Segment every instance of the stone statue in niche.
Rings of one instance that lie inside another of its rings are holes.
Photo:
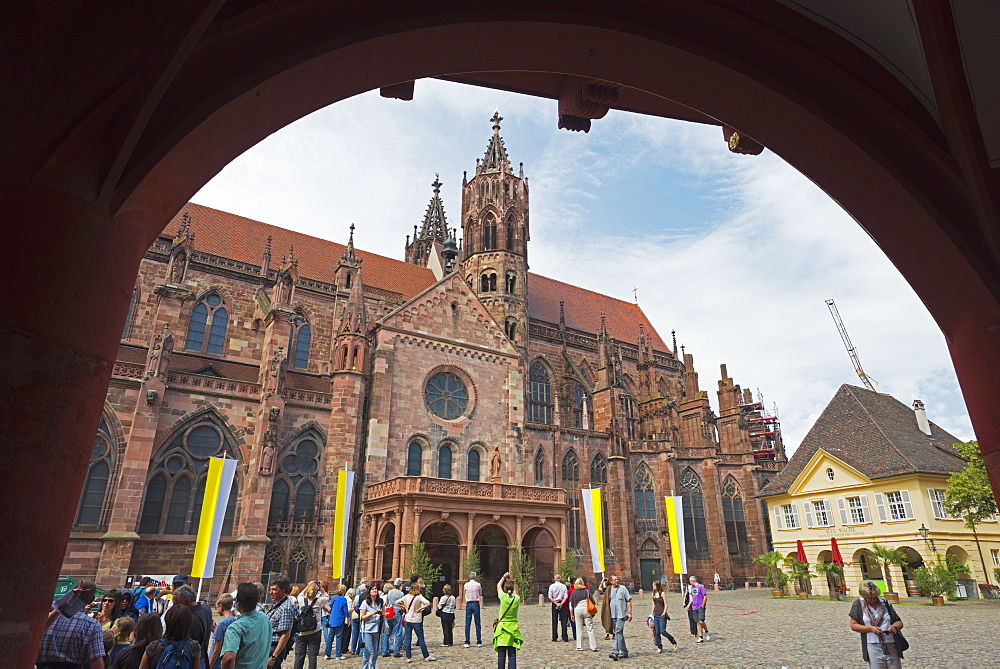
[[[287,360],[282,347],[278,347],[275,351],[265,368],[264,377],[261,381],[262,389],[262,396],[266,398],[274,394],[280,394],[283,389],[287,372]]]
[[[173,285],[179,285],[183,280],[185,271],[186,259],[186,254],[182,251],[174,256],[170,271],[169,283]]]
[[[148,380],[154,377],[158,378],[165,382],[167,377],[167,372],[169,365],[169,359],[173,349],[173,340],[172,335],[168,329],[165,327],[154,339],[147,354],[147,358],[143,380]]]
[[[273,471],[276,448],[275,446],[277,438],[277,424],[271,423],[268,427],[262,442],[263,446],[260,461],[259,474],[266,476],[271,475]]]
[[[491,481],[500,481],[500,476],[502,465],[502,461],[498,447],[495,447],[492,453],[490,463],[490,473]]]

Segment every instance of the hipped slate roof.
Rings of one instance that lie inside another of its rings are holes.
[[[237,215],[189,202],[173,219],[162,234],[173,237],[184,213],[190,213],[195,240],[195,249],[219,256],[259,266],[268,235],[272,237],[272,253],[271,268],[278,268],[291,247],[298,262],[298,273],[302,277],[333,284],[341,256],[346,249],[344,245],[295,232]],[[601,312],[606,313],[609,332],[616,340],[633,344],[637,342],[641,322],[653,349],[662,352],[670,351],[638,305],[531,273],[528,280],[529,318],[557,325],[559,321],[559,300],[564,301],[567,328],[596,335],[599,329]],[[362,270],[363,284],[402,294],[404,301],[408,301],[437,282],[430,269],[360,250],[355,251],[363,259]]]
[[[841,387],[816,421],[784,469],[763,491],[762,495],[784,494],[815,453],[821,448],[850,465],[871,479],[878,479],[906,474],[921,473],[948,475],[963,468],[966,464],[952,445],[960,440],[931,422],[931,436],[926,436],[918,427],[914,410],[891,396],[846,384]]]

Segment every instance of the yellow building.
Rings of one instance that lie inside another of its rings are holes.
[[[861,579],[881,580],[881,569],[864,550],[876,543],[905,551],[911,565],[891,567],[892,586],[901,597],[906,597],[905,581],[912,578],[912,563],[950,557],[969,568],[977,583],[994,582],[992,568],[1000,566],[1000,525],[996,517],[977,526],[982,554],[982,562],[971,530],[945,511],[943,502],[949,474],[964,468],[964,461],[951,445],[959,440],[928,420],[922,403],[916,400],[912,409],[890,396],[843,384],[811,429],[782,472],[765,487],[760,497],[766,500],[775,551],[795,557],[798,539],[802,541],[809,564],[831,561],[832,538],[836,540],[843,559],[846,585],[854,592]],[[825,577],[813,579],[813,592],[826,592]],[[922,537],[921,528],[926,528],[927,540]],[[985,578],[983,560],[990,579]],[[967,596],[979,596],[973,589]]]

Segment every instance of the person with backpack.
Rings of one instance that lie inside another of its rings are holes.
[[[380,652],[384,618],[385,602],[378,583],[373,581],[369,584],[369,589],[359,611],[359,619],[361,626],[363,648],[361,649],[363,660],[362,669],[375,669]]]
[[[153,642],[162,638],[163,628],[158,614],[154,612],[141,615],[133,633],[133,641],[131,645],[119,652],[111,664],[112,669],[139,669],[147,647]]]
[[[140,669],[204,669],[202,660],[203,652],[200,643],[191,637],[193,614],[188,606],[172,606],[165,615],[166,628],[163,638],[153,641],[147,646],[139,666]]]
[[[416,582],[412,582],[408,594],[399,600],[399,606],[404,612],[403,626],[405,635],[405,654],[409,663],[412,657],[412,637],[416,633],[417,641],[425,661],[436,661],[435,657],[430,655],[425,641],[423,623],[424,611],[430,608],[431,604],[421,593],[421,586]]]
[[[316,669],[318,656],[323,639],[322,630],[319,623],[322,612],[329,602],[329,596],[320,589],[319,581],[313,581],[307,585],[298,597],[298,629],[299,633],[294,642],[294,669],[302,669],[306,656],[309,658],[309,669]]]

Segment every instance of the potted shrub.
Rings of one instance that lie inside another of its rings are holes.
[[[954,574],[946,565],[937,564],[932,566],[922,566],[914,572],[914,580],[921,592],[930,597],[933,605],[944,605],[944,595],[954,594],[956,586]]]
[[[905,553],[898,549],[894,549],[875,543],[868,551],[877,561],[881,563],[883,575],[886,585],[885,600],[892,602],[898,602],[898,595],[894,590],[892,585],[889,564],[905,565],[907,561],[907,557]]]
[[[779,566],[784,559],[778,551],[771,551],[754,559],[754,563],[764,565],[767,571],[767,582],[771,589],[773,598],[784,596],[784,588],[788,581],[788,575],[783,572]]]
[[[799,561],[792,558],[787,558],[785,563],[790,569],[792,579],[794,579],[796,584],[796,592],[799,597],[806,600],[811,595],[811,573],[809,569],[809,563]]]
[[[844,573],[843,567],[831,562],[818,563],[815,568],[817,573],[825,576],[827,582],[830,599],[839,601],[841,597],[840,583],[842,582]]]

